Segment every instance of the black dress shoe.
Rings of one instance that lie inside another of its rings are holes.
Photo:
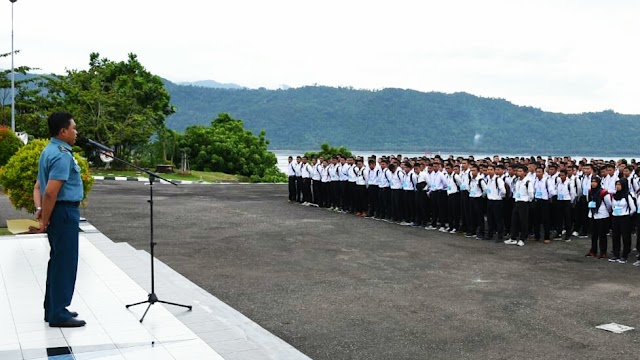
[[[70,312],[69,312],[72,318],[76,318],[79,314],[77,312],[73,311],[72,311]],[[48,322],[48,316],[45,316],[44,321],[47,322]]]
[[[59,323],[50,323],[49,326],[52,327],[69,328],[82,327],[86,325],[86,321],[80,320],[73,318],[71,318],[67,320]]]

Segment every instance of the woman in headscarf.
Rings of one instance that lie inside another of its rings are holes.
[[[626,263],[631,249],[631,217],[636,211],[636,205],[633,197],[629,194],[628,181],[624,179],[615,182],[616,192],[613,196],[612,203],[612,234],[613,256],[608,260],[611,262]],[[622,255],[620,253],[620,243],[621,237],[623,246]]]
[[[611,198],[601,185],[601,178],[597,176],[593,176],[591,180],[591,188],[588,194],[588,216],[591,226],[591,237],[592,243],[590,251],[586,255],[586,257],[592,257],[602,259],[607,259],[607,234],[609,226],[609,216],[611,208]],[[597,255],[598,248],[600,251],[600,256]]]

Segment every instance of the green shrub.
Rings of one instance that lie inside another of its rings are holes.
[[[50,141],[39,139],[31,142],[19,150],[0,171],[0,184],[3,188],[3,192],[8,195],[13,206],[19,210],[24,209],[30,213],[35,213],[35,208],[33,202],[33,188],[37,179],[39,158],[41,153]],[[89,171],[89,167],[88,162],[77,153],[73,153],[81,168],[81,177],[83,182],[84,196],[84,201],[90,191],[94,181]]]
[[[9,160],[23,145],[23,144],[15,134],[9,127],[4,126],[0,126],[0,167],[5,165]]]
[[[264,176],[261,177],[257,175],[253,175],[249,177],[249,181],[253,183],[281,183],[289,181],[287,175],[280,171],[277,166],[273,166],[265,171]]]

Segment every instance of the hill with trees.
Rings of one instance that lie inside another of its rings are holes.
[[[536,108],[515,105],[503,99],[484,98],[465,93],[446,94],[435,92],[427,93],[404,89],[365,90],[312,86],[283,90],[251,89],[217,89],[177,85],[165,80],[165,86],[177,111],[167,118],[166,126],[181,131],[193,124],[210,124],[213,115],[224,112],[243,120],[246,127],[255,132],[265,129],[269,135],[271,149],[315,149],[323,142],[346,146],[352,149],[461,152],[494,152],[514,154],[636,155],[640,148],[634,141],[620,141],[618,133],[637,134],[640,130],[640,115],[621,115],[610,110],[596,113],[566,114],[546,112]]]

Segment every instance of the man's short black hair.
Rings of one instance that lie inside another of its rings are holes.
[[[65,112],[54,112],[48,119],[48,123],[49,133],[51,137],[55,137],[59,135],[60,130],[68,128],[73,117],[71,113]]]

